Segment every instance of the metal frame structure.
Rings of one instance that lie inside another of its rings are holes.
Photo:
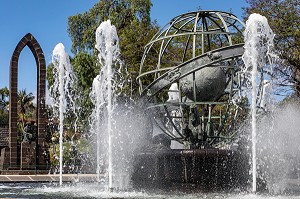
[[[146,98],[150,105],[146,108],[154,112],[154,124],[172,139],[185,144],[189,148],[205,148],[209,147],[220,148],[224,147],[226,142],[234,137],[233,122],[236,118],[240,107],[233,103],[233,98],[240,92],[241,86],[241,81],[239,73],[243,63],[241,57],[243,54],[243,39],[242,31],[245,26],[244,23],[231,13],[215,11],[198,11],[182,14],[172,19],[162,30],[158,32],[146,46],[140,67],[140,72],[137,80],[139,84],[140,94],[142,98]],[[196,73],[208,67],[220,67],[226,76],[226,88],[223,94],[213,101],[197,101]],[[193,99],[189,99],[182,91],[182,79],[188,76],[193,76]],[[167,97],[170,92],[178,93],[179,101],[168,101]],[[178,90],[168,90],[173,83],[180,85]]]

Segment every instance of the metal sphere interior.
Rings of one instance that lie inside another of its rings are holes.
[[[145,47],[145,49],[140,66],[140,72],[138,78],[140,93],[141,97],[146,98],[151,105],[147,108],[152,110],[155,114],[154,121],[158,128],[166,134],[174,141],[185,144],[189,148],[217,147],[231,136],[229,120],[231,120],[227,114],[233,111],[231,101],[233,97],[240,90],[239,77],[238,73],[243,63],[241,59],[243,52],[243,35],[242,31],[245,26],[235,15],[226,12],[212,11],[196,11],[180,15],[174,18],[163,28],[159,31]]]

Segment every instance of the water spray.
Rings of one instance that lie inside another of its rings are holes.
[[[244,32],[244,36],[245,46],[244,44],[245,51],[243,55],[243,60],[245,64],[244,73],[251,73],[251,83],[252,87],[251,96],[251,114],[252,132],[251,136],[252,142],[252,192],[256,192],[257,186],[257,164],[256,155],[257,131],[256,126],[257,108],[259,105],[257,98],[258,94],[257,83],[259,80],[258,73],[261,72],[262,73],[266,67],[272,67],[271,63],[267,64],[267,58],[270,54],[273,46],[273,42],[274,34],[269,26],[266,18],[258,14],[251,14],[248,19],[246,23],[246,28]],[[263,78],[259,82],[264,82]]]
[[[71,93],[72,86],[75,79],[75,75],[74,75],[72,67],[70,63],[69,56],[65,51],[65,49],[62,43],[58,43],[55,47],[53,51],[52,61],[53,65],[53,74],[54,80],[53,84],[50,89],[50,93],[53,100],[53,107],[55,116],[59,117],[59,132],[60,136],[59,141],[60,150],[59,161],[59,167],[60,177],[59,184],[62,185],[63,157],[63,142],[64,120],[64,115],[66,112],[68,107],[75,107],[73,97],[74,97]]]

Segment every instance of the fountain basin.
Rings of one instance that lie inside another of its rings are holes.
[[[245,187],[248,177],[248,161],[240,152],[236,151],[221,149],[164,149],[160,148],[159,150],[153,150],[140,152],[135,157],[134,172],[132,178],[134,188],[135,187],[141,188],[146,187],[167,189],[174,186],[178,189],[187,186],[199,187],[200,189],[207,190],[219,190],[230,189],[234,187],[241,186]]]

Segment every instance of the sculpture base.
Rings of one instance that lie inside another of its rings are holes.
[[[144,151],[136,155],[133,175],[132,179],[134,187],[139,188],[147,187],[169,189],[180,186],[181,188],[196,187],[203,190],[221,190],[228,189],[239,186],[245,187],[248,177],[248,159],[241,156],[241,154],[230,150],[214,149],[180,149],[176,150],[166,149],[160,150]]]

